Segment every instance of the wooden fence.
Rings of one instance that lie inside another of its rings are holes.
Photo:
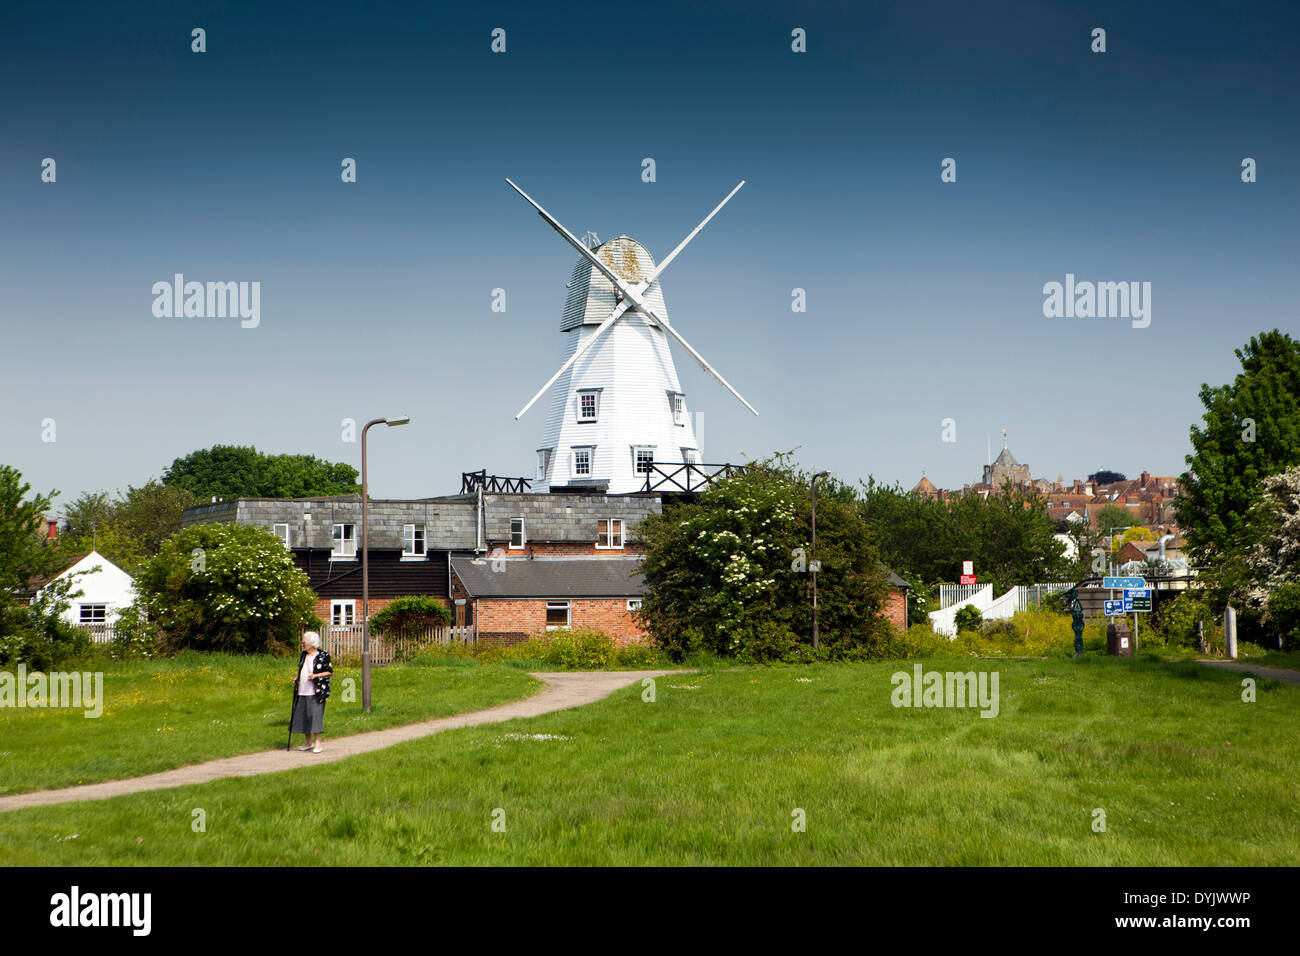
[[[476,642],[477,636],[474,627],[455,627],[439,626],[411,635],[398,638],[385,637],[372,630],[370,641],[371,663],[378,665],[385,664],[408,657],[419,650],[432,645],[471,644]],[[359,625],[349,626],[327,626],[325,630],[325,648],[332,657],[360,657],[363,643],[363,628]]]

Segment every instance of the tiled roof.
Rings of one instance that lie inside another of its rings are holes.
[[[453,571],[472,597],[526,597],[549,598],[582,597],[638,597],[645,593],[640,557],[550,558],[502,558],[498,566],[505,570],[493,571],[494,561],[453,556],[451,560]]]

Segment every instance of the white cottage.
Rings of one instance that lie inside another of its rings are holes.
[[[61,616],[71,624],[93,628],[110,626],[115,623],[121,611],[134,603],[135,593],[132,577],[95,550],[55,577],[55,581],[76,575],[72,590],[84,592],[79,596],[72,598],[70,608]]]

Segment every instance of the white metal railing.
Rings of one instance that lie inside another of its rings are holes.
[[[417,633],[400,637],[387,637],[372,630],[370,640],[371,661],[375,664],[385,664],[429,645],[442,645],[475,643],[478,638],[474,627],[457,627],[437,626]],[[326,650],[333,656],[359,657],[362,651],[363,637],[363,627],[358,624],[347,626],[327,626],[325,638]]]
[[[938,634],[955,637],[957,633],[955,618],[957,612],[963,607],[974,606],[985,620],[1009,619],[1016,613],[1032,607],[1040,607],[1044,596],[1069,590],[1074,584],[1057,582],[1024,586],[1014,586],[999,597],[994,597],[991,584],[979,587],[975,592],[952,604],[929,614],[932,628]],[[941,593],[943,588],[960,588],[960,585],[940,585]]]
[[[986,585],[939,584],[939,597],[940,609],[947,608],[959,603],[965,603]]]

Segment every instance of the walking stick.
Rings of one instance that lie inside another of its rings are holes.
[[[297,692],[297,681],[295,680],[291,685],[291,689],[293,694],[292,701],[291,717],[287,742],[286,747],[287,751],[291,750],[292,732],[293,719],[296,714]]]

